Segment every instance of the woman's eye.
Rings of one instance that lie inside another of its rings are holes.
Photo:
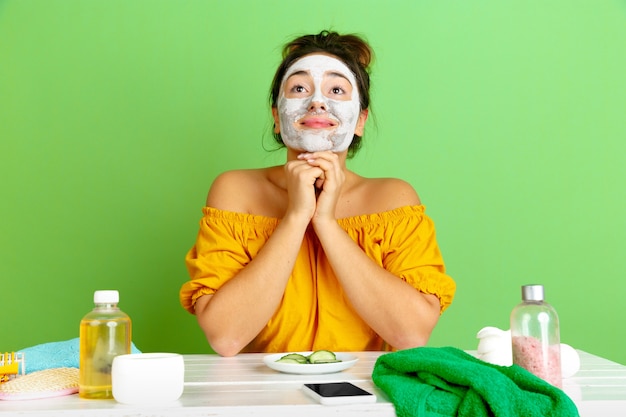
[[[335,87],[331,89],[332,94],[337,95],[339,95],[344,94],[344,90],[342,88],[338,87]]]
[[[306,92],[306,88],[304,86],[300,85],[293,85],[295,86],[291,87],[290,91],[294,93],[302,93]]]

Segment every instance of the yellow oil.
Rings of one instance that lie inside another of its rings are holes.
[[[96,308],[81,320],[80,327],[79,395],[81,398],[92,399],[107,399],[112,398],[111,371],[113,358],[118,355],[131,353],[131,322],[129,317],[118,309],[100,309]]]

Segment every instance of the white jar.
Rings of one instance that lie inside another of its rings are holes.
[[[161,404],[175,401],[182,395],[184,388],[184,363],[183,358],[180,354],[170,353],[143,353],[122,355],[114,358],[112,366],[112,393],[115,400],[121,403],[133,405],[150,404]]]

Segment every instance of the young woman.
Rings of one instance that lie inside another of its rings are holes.
[[[416,192],[406,181],[389,178],[365,178],[347,169],[346,162],[359,148],[368,114],[370,85],[368,69],[373,55],[369,45],[359,37],[324,31],[318,34],[299,37],[285,46],[282,61],[275,75],[271,91],[271,106],[276,140],[287,148],[287,160],[284,165],[257,169],[228,171],[218,176],[210,188],[196,243],[185,258],[191,279],[181,287],[180,296],[183,307],[195,315],[211,346],[219,355],[230,356],[242,352],[287,352],[325,349],[339,351],[402,349],[425,345],[439,317],[452,301],[456,284],[445,272],[432,221],[426,215]]]

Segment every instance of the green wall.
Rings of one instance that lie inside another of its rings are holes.
[[[622,0],[490,0],[320,1],[300,6],[294,1],[91,0],[0,0],[0,301],[0,350],[15,350],[36,344],[78,337],[78,320],[91,308],[93,290],[115,288],[121,291],[121,307],[133,317],[135,342],[143,351],[209,352],[209,348],[193,317],[180,308],[177,290],[187,278],[183,257],[194,241],[204,199],[213,178],[223,170],[282,163],[285,153],[265,151],[272,145],[267,94],[282,44],[292,36],[328,28],[366,35],[378,54],[373,74],[373,107],[363,150],[349,166],[366,176],[398,176],[413,183],[438,227],[438,237],[447,265],[458,286],[455,302],[444,314],[430,342],[432,346],[451,345],[472,350],[477,346],[476,331],[485,326],[508,328],[509,311],[519,302],[521,284],[544,283],[548,300],[560,314],[563,342],[626,364],[622,333],[626,287],[625,226],[626,58],[626,2]]]

